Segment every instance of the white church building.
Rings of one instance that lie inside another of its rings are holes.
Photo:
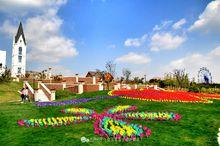
[[[0,76],[3,72],[4,73],[6,65],[6,51],[4,51],[0,50]]]
[[[17,33],[13,39],[12,57],[11,76],[13,77],[24,76],[26,72],[26,42],[22,26],[22,24],[20,21],[19,27]]]

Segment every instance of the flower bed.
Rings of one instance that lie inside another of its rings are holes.
[[[178,114],[176,114],[172,112],[130,112],[126,113],[122,113],[116,116],[119,118],[129,119],[136,120],[178,120],[182,117]]]
[[[126,105],[122,105],[124,106],[114,106],[104,111],[106,112],[103,113],[111,114],[120,113],[129,111],[137,109],[136,108],[136,106]]]
[[[64,125],[67,126],[71,124],[74,124],[87,121],[91,119],[95,119],[94,126],[94,133],[99,135],[105,138],[113,138],[117,140],[125,140],[123,141],[134,140],[140,138],[147,137],[151,135],[151,130],[145,126],[134,124],[130,124],[122,120],[158,120],[156,121],[165,120],[180,120],[181,116],[172,112],[131,112],[132,110],[136,110],[137,108],[136,106],[128,105],[122,105],[114,106],[105,110],[100,114],[96,113],[94,110],[85,108],[69,108],[61,110],[62,113],[67,114],[72,114],[73,116],[56,117],[52,117],[46,118],[18,120],[18,126],[35,127],[60,126]]]
[[[94,133],[106,138],[114,138],[117,140],[122,139],[125,141],[132,140],[136,140],[137,138],[141,138],[150,136],[152,131],[145,126],[143,128],[141,125],[133,124],[128,124],[128,123],[121,120],[117,120],[109,117],[104,117],[99,119],[94,123],[94,129],[95,129]]]
[[[189,93],[196,96],[199,96],[200,98],[207,99],[215,99],[220,100],[220,94],[214,94],[200,93]]]
[[[23,126],[30,127],[30,126],[34,127],[38,127],[57,126],[67,125],[74,124],[81,122],[90,120],[91,118],[91,116],[67,116],[63,117],[51,117],[45,118],[33,119],[29,119],[19,120],[18,123],[19,126]]]
[[[83,103],[95,100],[108,99],[115,98],[118,96],[97,96],[99,97],[84,98],[69,100],[62,101],[52,102],[37,102],[36,105],[37,106],[41,107],[46,106],[56,106],[69,105],[74,104]]]
[[[94,113],[95,113],[95,111],[90,109],[84,108],[67,108],[69,109],[65,109],[61,110],[62,113],[67,114],[82,115],[80,114],[91,115]]]
[[[211,103],[211,101],[209,101],[206,99],[199,97],[201,95],[192,93],[180,91],[163,91],[157,90],[144,89],[140,90],[114,90],[109,92],[109,95],[118,96],[122,97],[120,98],[134,99],[151,101],[164,102],[198,102],[207,103]]]

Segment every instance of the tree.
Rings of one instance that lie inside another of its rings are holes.
[[[105,83],[107,83],[107,88],[109,91],[109,87],[110,81],[111,83],[113,79],[114,79],[112,75],[111,74],[107,72],[103,72],[103,77],[102,78]]]
[[[112,75],[114,77],[115,77],[115,73],[116,65],[113,61],[110,61],[106,62],[105,68],[106,66],[106,71]]]
[[[167,86],[170,87],[175,87],[173,86],[177,85],[176,77],[174,77],[173,73],[165,73],[164,76],[164,81],[163,79],[164,83],[164,86],[167,87]]]
[[[25,73],[25,78],[29,78],[31,74],[29,73]]]
[[[10,68],[9,70],[6,66],[5,69],[5,71],[1,74],[0,78],[0,82],[7,82],[11,81],[11,73]]]
[[[124,77],[121,77],[120,79],[120,83],[122,83],[124,81]]]
[[[125,77],[126,84],[127,83],[129,82],[129,77],[130,79],[131,72],[128,68],[124,68],[122,72],[124,77]]]
[[[55,75],[51,78],[55,81],[62,81],[62,75]]]
[[[175,69],[174,72],[174,76],[177,82],[177,85],[181,88],[190,86],[189,85],[189,80],[188,75],[185,71],[184,69]]]
[[[43,71],[38,74],[38,75],[41,80],[46,79],[46,74],[47,70],[43,70]]]
[[[144,82],[144,78],[134,77],[133,82],[133,83],[137,84],[141,83],[142,85]]]
[[[160,80],[156,78],[153,78],[149,80],[149,83],[156,84],[158,84]]]
[[[105,71],[101,71],[100,69],[96,69],[95,77],[96,76],[98,78],[103,79],[103,74],[104,76]]]

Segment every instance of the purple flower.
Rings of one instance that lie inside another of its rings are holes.
[[[40,107],[49,106],[56,106],[69,105],[73,104],[84,103],[95,100],[108,99],[115,98],[119,96],[96,96],[98,97],[86,98],[82,98],[78,99],[68,100],[53,102],[38,102],[37,101],[36,106]]]

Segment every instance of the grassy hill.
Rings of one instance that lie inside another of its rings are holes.
[[[218,128],[220,128],[220,101],[215,100],[213,104],[193,103],[165,103],[140,101],[136,100],[130,100],[117,98],[115,99],[109,99],[96,101],[92,101],[87,103],[82,103],[78,105],[71,105],[55,107],[37,107],[32,103],[20,104],[20,102],[8,102],[0,103],[0,144],[3,145],[72,145],[76,146],[81,145],[89,145],[100,146],[104,145],[109,146],[116,145],[114,146],[125,145],[162,145],[175,146],[188,145],[209,146],[217,145],[217,136]],[[125,142],[101,141],[99,136],[94,134],[93,124],[94,120],[87,122],[65,127],[65,126],[57,128],[50,127],[46,128],[33,128],[19,127],[17,124],[17,120],[21,119],[40,118],[48,116],[63,116],[60,112],[61,109],[71,107],[77,107],[75,106],[90,108],[95,110],[100,113],[105,109],[111,106],[118,105],[126,105],[124,104],[135,105],[138,107],[138,111],[173,111],[181,114],[182,118],[180,121],[174,121],[176,122],[168,121],[130,121],[130,123],[140,123],[147,126],[152,130],[152,134],[149,138],[145,138],[141,141],[129,142]],[[8,98],[11,100],[17,99],[16,92],[20,85],[19,83],[12,83],[4,86],[4,90],[1,89],[0,97],[5,99]],[[83,136],[90,139],[90,143],[82,143],[80,139]],[[87,93],[80,95],[80,97],[92,95],[94,96],[100,93],[96,92],[96,94],[92,93]],[[15,89],[8,89],[11,85]],[[102,91],[101,94],[105,94]]]
[[[22,83],[18,82],[9,82],[7,83],[0,83],[0,103],[3,102],[13,101],[17,101],[20,100],[20,96],[18,92],[16,91],[21,90],[22,86]]]

